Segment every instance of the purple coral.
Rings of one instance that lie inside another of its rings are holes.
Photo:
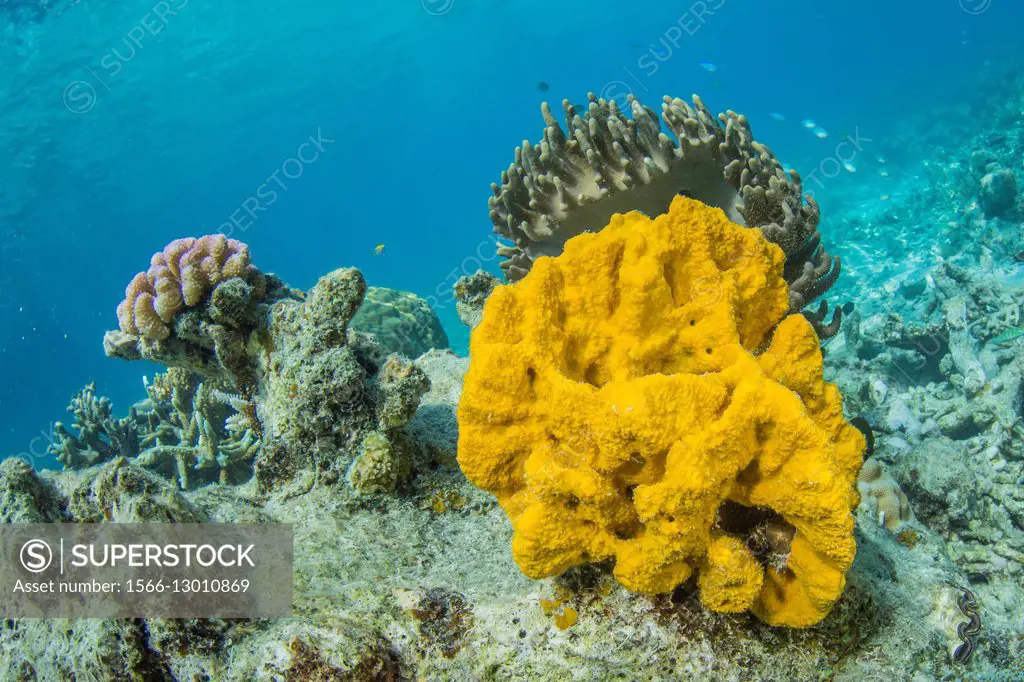
[[[123,332],[161,342],[170,336],[173,319],[183,308],[199,305],[217,284],[234,276],[249,279],[259,272],[251,265],[248,247],[243,243],[220,234],[174,240],[161,251],[153,254],[149,270],[135,275],[126,289],[125,300],[118,305],[117,312],[120,328]]]

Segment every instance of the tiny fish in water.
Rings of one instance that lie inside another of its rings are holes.
[[[846,161],[848,162],[844,162],[843,166],[846,171],[851,173],[855,173],[856,172],[856,168],[853,163]]]
[[[1014,255],[1014,260],[1019,263],[1024,262],[1024,251],[1020,251]]]
[[[717,71],[718,67],[714,63],[707,61],[701,61],[698,65],[707,71],[712,72]]]
[[[820,127],[816,127],[813,132],[818,138],[823,139],[828,137],[828,133],[824,129]]]
[[[773,120],[780,121],[785,121],[785,117],[783,114],[776,112],[770,112],[769,115]]]
[[[855,310],[855,305],[853,301],[847,301],[842,307],[843,313],[847,315],[851,314]]]
[[[538,90],[542,92],[547,92],[550,88],[550,84],[545,81],[538,81],[537,86]]]
[[[386,248],[386,244],[377,244],[373,249],[375,255],[380,256],[384,254]]]
[[[1006,344],[1024,335],[1024,328],[1014,328],[1005,331],[993,338],[992,342],[996,344]]]
[[[802,124],[805,128],[812,129],[817,127],[816,123],[810,119],[803,119]]]

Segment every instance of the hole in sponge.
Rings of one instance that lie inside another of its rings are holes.
[[[774,510],[764,507],[750,507],[727,500],[717,510],[716,526],[724,532],[740,537],[762,566],[780,571],[785,570],[792,540],[795,535],[795,528]]]

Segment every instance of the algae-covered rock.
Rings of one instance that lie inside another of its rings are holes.
[[[350,327],[356,331],[373,335],[386,353],[397,353],[414,359],[428,350],[447,348],[449,341],[439,319],[426,300],[409,292],[379,287],[368,287],[362,304],[351,321]]]
[[[469,327],[474,328],[479,324],[482,318],[484,304],[491,293],[501,282],[497,277],[483,270],[479,270],[472,275],[462,277],[456,282],[454,289],[457,311],[460,320]]]
[[[397,443],[393,443],[381,432],[371,432],[363,438],[360,452],[348,469],[348,480],[353,489],[362,494],[384,494],[393,492],[401,481],[407,476],[409,469],[409,460],[402,447]]]
[[[198,510],[167,480],[131,464],[125,458],[119,458],[90,470],[80,482],[68,491],[68,512],[75,521],[93,523],[105,522],[126,523],[199,523],[207,521],[204,514]]]
[[[1018,182],[1015,174],[1011,169],[1002,168],[987,173],[981,178],[979,200],[985,215],[989,217],[1003,217],[1014,208],[1018,197]]]
[[[39,477],[30,464],[19,458],[13,457],[0,462],[0,523],[49,523],[61,521],[62,517],[60,494],[50,483]]]
[[[261,362],[259,401],[266,446],[277,452],[293,453],[286,467],[277,467],[264,456],[257,457],[257,481],[280,487],[308,470],[333,471],[325,480],[334,480],[346,472],[355,459],[365,455],[361,445],[371,433],[395,441],[401,428],[410,420],[429,384],[423,372],[404,356],[386,353],[375,337],[348,330],[367,290],[362,276],[357,269],[340,269],[322,277],[303,300],[283,300],[271,307],[269,319],[270,349]],[[367,485],[374,490],[394,489],[394,483]]]

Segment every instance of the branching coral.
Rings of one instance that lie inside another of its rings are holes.
[[[250,477],[253,461],[261,445],[260,426],[255,417],[253,404],[239,397],[210,387],[186,372],[171,370],[150,388],[152,411],[159,416],[156,428],[141,440],[147,449],[141,453],[135,463],[176,477],[181,488],[187,489],[194,485],[196,477],[203,482],[215,480],[222,484],[242,482]]]
[[[174,368],[156,377],[147,387],[149,398],[133,406],[126,418],[114,418],[109,398],[95,396],[95,384],[88,385],[73,399],[69,409],[75,416],[76,436],[58,421],[55,427],[55,438],[50,451],[68,468],[84,468],[122,456],[137,465],[152,469],[177,480],[182,489],[193,487],[198,482],[238,483],[251,476],[252,462],[261,445],[259,425],[251,402],[211,387],[187,371]]]
[[[803,201],[801,177],[793,170],[787,174],[769,149],[754,140],[746,117],[729,111],[715,118],[696,95],[691,106],[681,99],[664,98],[661,117],[630,95],[630,118],[615,103],[589,94],[588,111],[580,112],[566,100],[563,105],[568,133],[561,127],[546,102],[541,108],[546,125],[541,144],[533,145],[527,141],[515,151],[515,161],[492,188],[489,214],[497,232],[514,243],[498,251],[508,259],[500,265],[512,282],[524,277],[538,256],[559,254],[565,242],[575,235],[603,227],[613,214],[637,210],[652,216],[663,214],[678,193],[722,209],[733,222],[760,229],[768,240],[781,246],[787,257],[784,277],[790,284],[790,310],[796,312],[830,288],[840,273],[840,262],[823,251],[818,232],[819,208],[812,198]],[[837,308],[831,325],[818,331],[838,328],[841,310]]]
[[[470,481],[495,494],[514,524],[513,557],[531,578],[555,575],[574,565],[615,559],[615,577],[632,591],[668,592],[696,573],[705,605],[724,612],[750,609],[768,623],[805,627],[821,620],[839,596],[855,551],[852,510],[858,502],[855,482],[865,438],[844,420],[839,390],[823,380],[818,338],[803,315],[785,316],[790,307],[781,249],[756,232],[730,223],[721,210],[678,197],[667,212],[652,221],[641,214],[615,215],[604,230],[570,239],[560,257],[538,259],[523,281],[495,289],[471,341],[471,362],[459,408],[459,462]],[[745,543],[749,530],[767,525],[760,541],[774,547],[763,564]],[[743,519],[728,507],[744,508],[755,520]]]
[[[137,415],[133,407],[127,418],[114,418],[110,399],[96,396],[95,382],[88,385],[74,397],[68,407],[68,411],[74,416],[73,428],[77,431],[77,436],[59,421],[54,424],[54,439],[48,449],[65,467],[72,468],[88,467],[120,456],[133,457],[138,453],[139,437],[136,425]]]

